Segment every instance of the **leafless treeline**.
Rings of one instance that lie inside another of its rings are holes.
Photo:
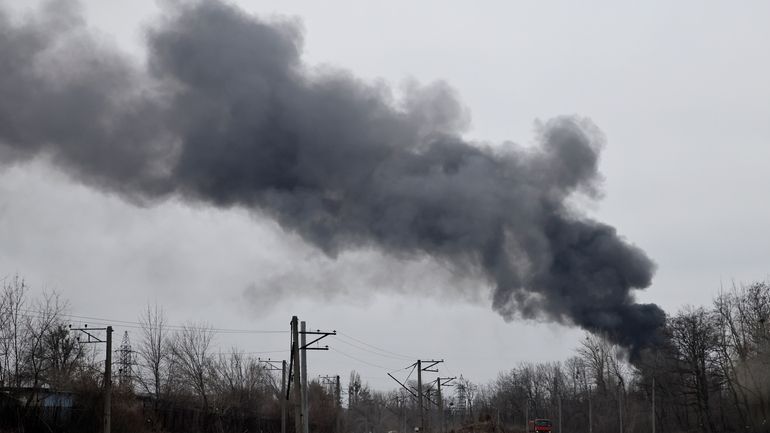
[[[559,406],[565,432],[588,432],[591,421],[593,432],[652,432],[653,406],[653,382],[655,389],[655,420],[657,431],[691,432],[770,431],[770,330],[767,325],[770,314],[770,286],[766,281],[734,287],[718,296],[710,307],[686,307],[667,319],[663,345],[646,351],[631,365],[624,351],[595,336],[587,336],[577,349],[575,356],[565,361],[540,364],[524,364],[500,375],[493,383],[479,387],[474,404],[477,416],[488,417],[510,426],[524,425],[525,416],[551,418],[558,432]]]
[[[280,412],[277,400],[281,385],[258,361],[235,348],[225,353],[212,351],[213,328],[202,323],[170,327],[160,307],[148,307],[139,320],[139,340],[134,344],[130,373],[121,372],[118,357],[113,356],[114,390],[118,396],[113,405],[126,406],[113,412],[114,425],[121,426],[120,415],[137,417],[142,428],[165,428],[176,423],[182,428],[190,428],[190,423],[181,423],[176,419],[193,414],[202,420],[199,424],[204,427],[213,419],[236,428],[250,419],[278,419]],[[83,395],[99,395],[104,375],[104,344],[87,345],[78,340],[79,334],[70,330],[65,313],[68,305],[54,292],[45,292],[39,299],[31,296],[27,284],[19,277],[4,280],[0,297],[0,386],[5,396],[13,396],[21,402],[21,407],[13,411],[18,423],[22,424],[26,415],[33,413],[44,391],[53,390]],[[92,419],[100,416],[100,405],[92,403],[86,410],[93,410]],[[118,338],[112,349],[117,353]],[[185,409],[183,416],[179,416],[179,408]]]
[[[161,308],[148,306],[140,319],[141,327],[141,337],[136,347],[134,360],[136,367],[134,374],[136,390],[149,397],[156,410],[161,409],[163,405],[183,403],[189,406],[199,408],[202,413],[214,413],[231,418],[264,417],[277,418],[280,412],[278,404],[280,384],[265,366],[236,348],[224,353],[212,351],[214,330],[206,324],[190,324],[179,327],[170,327]]]
[[[657,432],[770,432],[770,361],[770,286],[766,281],[734,287],[718,296],[710,307],[686,307],[667,319],[661,346],[644,352],[631,364],[626,351],[597,336],[588,335],[578,344],[575,355],[567,360],[536,364],[525,363],[500,374],[497,379],[488,384],[476,385],[462,377],[444,399],[444,420],[446,431],[458,430],[517,432],[525,429],[526,419],[549,418],[554,422],[554,432],[651,432],[653,419]],[[364,432],[405,431],[418,424],[418,413],[415,400],[404,389],[385,393],[371,390],[354,374],[350,377],[348,423],[352,431]],[[430,414],[427,421],[433,432],[438,431],[441,421],[437,408],[435,389],[425,388]],[[542,347],[522,348],[528,351],[547,350],[548,341],[544,341]],[[653,382],[655,403],[653,412]]]
[[[687,307],[667,319],[663,345],[645,352],[632,364],[627,361],[627,352],[597,336],[588,335],[578,345],[574,356],[564,361],[537,364],[526,363],[501,373],[489,384],[475,384],[461,377],[443,395],[445,431],[467,428],[511,432],[522,431],[528,418],[552,418],[557,433],[560,418],[564,432],[652,432],[653,415],[658,431],[728,432],[733,431],[770,432],[770,328],[770,284],[762,282],[735,287],[719,295],[709,307]],[[212,419],[220,423],[217,431],[235,431],[260,420],[279,420],[280,376],[271,373],[255,358],[235,348],[225,353],[212,350],[215,330],[206,324],[170,325],[160,307],[150,305],[141,315],[134,335],[130,381],[117,385],[116,392],[124,394],[115,403],[129,405],[114,414],[129,417],[140,413],[142,428],[175,431],[195,431],[191,424],[179,424],[178,410],[198,414],[202,427]],[[67,304],[54,291],[32,298],[22,278],[5,279],[0,300],[0,379],[3,389],[42,388],[97,394],[101,385],[104,359],[98,345],[82,345],[65,325]],[[407,431],[420,423],[415,399],[405,389],[383,392],[372,390],[352,371],[344,396],[335,395],[335,388],[312,382],[309,387],[310,417],[314,432],[368,432]],[[437,433],[442,421],[435,389],[426,384],[426,424]],[[24,407],[34,406],[33,394],[27,394]],[[532,351],[548,349],[545,340],[542,347],[525,348]],[[346,400],[345,409],[338,409],[338,400]],[[653,413],[653,382],[656,406]]]
[[[4,282],[0,296],[0,386],[17,388],[45,386],[58,387],[67,385],[87,367],[86,352],[69,331],[62,326],[61,314],[67,306],[55,292],[45,292],[40,299],[29,299],[27,284],[20,277],[16,277]]]

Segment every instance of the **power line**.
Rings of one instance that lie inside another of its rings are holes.
[[[337,349],[331,348],[329,349],[340,354],[346,357],[367,365],[374,367],[379,368],[385,371],[392,370],[391,368],[376,364],[370,362],[356,357],[341,351]]]
[[[359,343],[377,350],[381,352],[387,353],[401,357],[407,360],[415,359],[416,357],[402,354],[387,350],[370,344],[362,340],[356,338],[346,333],[339,332],[337,334],[348,338]]]
[[[358,345],[349,342],[342,339],[338,339],[337,341],[347,345],[358,349],[378,356],[397,360],[401,361],[405,359],[399,356],[393,356],[374,351]]]
[[[210,328],[191,325],[163,325],[170,330],[178,330],[189,329],[210,331],[219,334],[284,334],[289,331],[267,330],[232,329],[226,328]],[[357,341],[376,350],[371,350],[340,338],[338,341],[352,347],[381,357],[399,360],[406,359],[406,355],[401,354],[374,346],[347,334],[337,332],[338,337],[341,335],[350,340]],[[121,327],[133,329],[142,329],[146,327],[140,322],[115,319],[109,319],[91,316],[63,313],[58,313],[60,317],[88,320],[97,322],[91,322],[92,325],[105,325],[108,323],[116,323]],[[393,372],[407,369],[410,367],[394,369],[367,361],[349,354],[338,349],[330,349],[355,361],[387,371]],[[287,350],[267,350],[263,351],[219,351],[219,353],[226,354],[240,353],[245,355],[258,354],[283,353],[290,352]],[[24,311],[31,314],[23,314],[27,317],[42,317],[43,311],[25,309]]]
[[[245,329],[238,329],[211,327],[192,325],[164,324],[163,327],[173,330],[193,329],[194,330],[204,330],[219,334],[285,334],[289,331],[281,330],[267,330]],[[140,322],[90,316],[62,313],[57,313],[57,315],[62,317],[86,320],[95,320],[94,324],[112,324],[116,323],[121,325],[121,327],[140,329],[147,327]],[[24,309],[20,310],[27,313],[38,314],[31,317],[39,317],[47,312],[37,310]]]

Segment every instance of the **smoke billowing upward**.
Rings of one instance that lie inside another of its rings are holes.
[[[442,83],[410,87],[397,99],[386,86],[367,83],[342,70],[310,67],[301,61],[302,34],[295,24],[261,21],[229,5],[208,1],[174,7],[148,34],[148,67],[141,67],[89,35],[73,4],[61,2],[21,24],[0,14],[0,157],[5,163],[46,156],[82,182],[142,204],[174,196],[218,206],[240,206],[267,214],[331,256],[347,248],[372,246],[393,254],[428,254],[459,268],[478,270],[494,287],[493,308],[505,318],[543,318],[600,333],[634,350],[650,343],[665,316],[656,305],[635,303],[632,290],[649,286],[655,266],[643,251],[622,239],[612,227],[577,214],[565,201],[576,192],[597,198],[600,178],[597,168],[603,137],[587,119],[560,117],[542,124],[535,148],[521,148],[509,143],[493,147],[462,139],[468,117],[451,89]]]

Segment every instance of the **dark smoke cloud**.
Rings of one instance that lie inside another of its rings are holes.
[[[225,207],[239,206],[265,213],[333,257],[348,248],[373,247],[404,257],[428,254],[459,269],[478,271],[494,286],[493,308],[505,318],[541,318],[580,326],[633,349],[649,344],[665,315],[656,305],[635,303],[632,290],[649,286],[655,266],[643,251],[622,239],[612,227],[577,214],[567,203],[575,192],[598,198],[600,177],[597,168],[602,136],[589,120],[572,117],[554,118],[541,126],[537,146],[524,149],[508,143],[496,147],[465,141],[461,135],[469,120],[451,89],[442,83],[409,87],[403,97],[395,98],[388,87],[363,82],[345,71],[302,64],[302,32],[290,22],[263,22],[229,5],[208,1],[174,7],[148,34],[148,59],[146,71],[89,35],[71,3],[61,3],[21,25],[0,15],[0,154],[6,162],[46,156],[83,182],[138,202],[151,202],[174,196]]]

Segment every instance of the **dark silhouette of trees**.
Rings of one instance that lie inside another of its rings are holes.
[[[659,432],[770,432],[770,286],[766,281],[733,287],[718,294],[711,306],[685,307],[668,317],[658,345],[644,350],[630,363],[627,352],[599,335],[588,335],[576,343],[575,355],[565,360],[538,363],[524,362],[499,373],[496,379],[484,385],[460,376],[451,388],[443,389],[444,417],[447,431],[522,433],[529,418],[550,418],[558,432],[596,433],[651,431],[653,419]],[[206,324],[169,325],[161,307],[149,305],[139,318],[134,387],[117,387],[113,401],[113,431],[222,432],[258,431],[276,433],[280,430],[280,376],[236,347],[226,352],[215,353],[215,330]],[[7,399],[0,399],[0,428],[36,431],[44,425],[51,431],[98,431],[101,408],[104,349],[98,345],[82,345],[66,325],[67,304],[55,291],[33,296],[22,277],[4,279],[0,296],[0,387]],[[308,387],[310,430],[319,433],[379,433],[412,431],[419,423],[419,409],[413,394],[401,388],[385,392],[373,389],[353,370],[346,383],[347,392],[339,405],[336,387],[313,380]],[[435,390],[425,385],[425,417],[429,430],[439,433],[440,421]],[[62,400],[73,399],[66,414],[49,412],[39,403],[45,394]],[[405,384],[416,392],[415,382]],[[651,403],[655,393],[655,412]]]

